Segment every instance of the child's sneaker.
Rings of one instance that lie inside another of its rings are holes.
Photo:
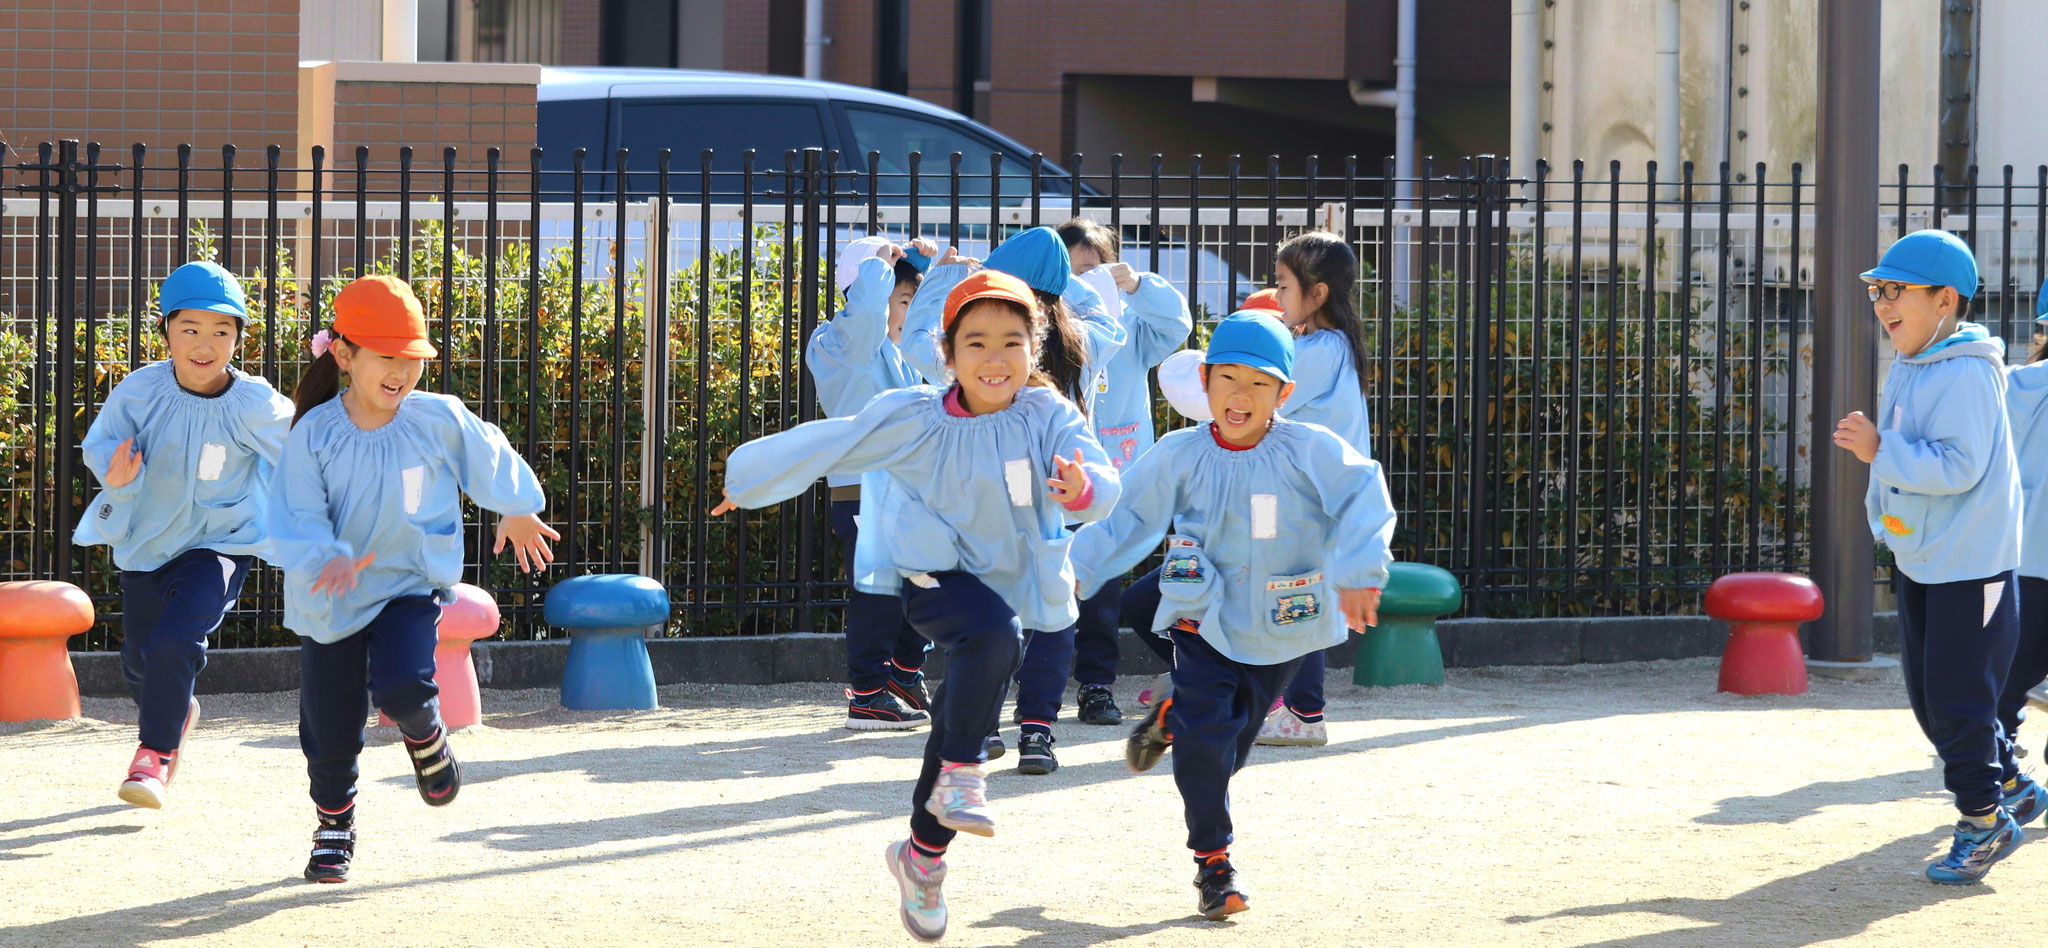
[[[2026,775],[2021,775],[2007,785],[2004,791],[2003,805],[2017,824],[2023,827],[2037,819],[2048,806],[2048,791]]]
[[[1996,812],[1996,820],[1990,828],[1980,828],[1968,819],[1957,822],[1949,855],[1926,869],[1926,877],[1934,883],[1948,885],[1969,885],[1980,881],[1991,867],[2027,840],[2021,826],[2001,807]]]
[[[985,739],[985,758],[991,761],[1005,756],[1007,748],[1000,733],[992,733]]]
[[[422,741],[415,741],[409,737],[404,737],[403,742],[415,772],[417,787],[422,799],[430,806],[444,806],[454,800],[461,785],[459,766],[446,739],[445,727],[441,727],[430,737]]]
[[[914,710],[929,712],[930,696],[921,670],[905,671],[892,666],[886,688],[900,699],[904,705]]]
[[[919,869],[913,862],[913,850],[909,841],[905,840],[891,845],[884,854],[889,868],[898,882],[901,895],[899,915],[906,929],[916,938],[923,941],[936,941],[944,935],[947,925],[947,911],[942,891],[946,869],[942,861],[928,871]]]
[[[1267,715],[1255,740],[1256,744],[1274,746],[1325,746],[1328,742],[1325,724],[1322,720],[1306,721],[1288,708],[1282,706]]]
[[[1126,739],[1126,756],[1127,764],[1133,773],[1142,773],[1151,769],[1171,746],[1173,738],[1167,727],[1167,715],[1174,700],[1170,696],[1149,708],[1145,716]]]
[[[356,840],[356,836],[353,826],[353,806],[338,815],[320,814],[318,827],[313,835],[313,848],[303,875],[307,880],[324,883],[346,882]]]
[[[166,788],[175,765],[176,753],[165,754],[139,745],[130,764],[126,780],[120,786],[118,795],[121,800],[137,807],[160,809],[166,801]]]
[[[929,715],[926,711],[911,708],[892,689],[884,688],[865,695],[856,693],[849,689],[845,693],[849,700],[845,728],[858,730],[904,730],[913,729],[929,722]]]
[[[994,836],[995,825],[987,803],[984,771],[976,765],[942,763],[943,768],[925,805],[926,810],[936,817],[940,824],[956,831],[987,837]]]
[[[1198,911],[1205,919],[1216,920],[1248,909],[1248,897],[1239,887],[1236,873],[1226,853],[1219,853],[1205,857],[1197,857],[1198,874],[1194,884],[1200,892]]]
[[[1122,724],[1122,714],[1109,687],[1097,685],[1085,685],[1079,691],[1077,698],[1079,720],[1084,724],[1112,726]]]
[[[1056,740],[1050,732],[1031,729],[1023,732],[1020,737],[1017,770],[1022,775],[1046,775],[1058,770],[1058,762],[1052,748]]]

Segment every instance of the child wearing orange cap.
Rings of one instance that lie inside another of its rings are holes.
[[[305,876],[319,882],[345,882],[356,843],[354,797],[369,697],[400,729],[422,798],[433,807],[453,802],[461,773],[443,732],[434,677],[439,607],[461,575],[464,556],[460,495],[501,515],[493,553],[511,545],[522,572],[540,569],[553,559],[548,540],[560,537],[537,517],[546,501],[535,475],[497,427],[478,418],[456,397],[415,391],[426,359],[435,358],[419,301],[403,281],[373,274],[344,286],[333,302],[333,324],[311,340],[315,358],[294,394],[296,413],[273,484],[268,520],[278,564],[284,569],[285,626],[301,636],[301,739],[319,822]]]
[[[992,268],[964,276],[945,298],[941,352],[955,384],[900,388],[878,394],[853,416],[816,421],[739,446],[728,458],[724,500],[712,513],[765,506],[797,496],[821,475],[862,472],[861,531],[856,545],[856,586],[870,593],[901,596],[906,621],[948,653],[947,676],[932,698],[929,736],[914,796],[910,838],[891,845],[885,858],[901,889],[899,916],[911,934],[926,941],[939,938],[947,926],[942,855],[957,832],[993,836],[994,821],[986,800],[984,738],[995,730],[1007,682],[1017,670],[1033,630],[1067,630],[1078,616],[1065,520],[1096,521],[1107,515],[1119,494],[1119,478],[1081,411],[1035,368],[1048,322],[1025,281]]]

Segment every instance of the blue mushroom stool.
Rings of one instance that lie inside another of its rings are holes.
[[[545,600],[544,619],[548,626],[573,630],[561,690],[562,706],[579,710],[640,710],[658,707],[653,671],[644,640],[646,627],[665,624],[671,612],[668,594],[662,583],[640,575],[605,574],[573,577],[551,587]]]

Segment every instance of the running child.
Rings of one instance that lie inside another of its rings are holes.
[[[1158,275],[1139,271],[1120,261],[1120,241],[1115,231],[1092,220],[1078,216],[1056,229],[1069,253],[1073,272],[1077,277],[1099,267],[1106,268],[1122,298],[1120,313],[1128,342],[1111,357],[1096,382],[1093,419],[1098,439],[1120,470],[1154,443],[1150,371],[1185,344],[1194,324],[1186,298]],[[1122,581],[1106,583],[1096,595],[1081,603],[1081,617],[1075,633],[1072,676],[1077,683],[1078,716],[1083,724],[1119,725],[1123,718],[1111,690],[1120,656],[1117,637],[1121,621]],[[1055,694],[1052,711],[1056,715],[1059,702]]]
[[[1078,408],[1057,393],[1035,366],[1047,323],[1028,284],[1000,271],[984,270],[957,282],[945,301],[941,340],[945,370],[957,380],[943,388],[930,384],[884,392],[851,417],[815,421],[741,445],[728,457],[724,500],[712,513],[765,506],[799,495],[814,479],[835,472],[864,472],[861,505],[865,524],[856,550],[857,584],[868,593],[900,594],[909,623],[947,652],[948,673],[932,698],[930,735],[913,795],[909,839],[890,845],[886,860],[901,889],[900,918],[913,936],[932,941],[946,931],[943,856],[957,831],[992,836],[996,824],[985,795],[985,737],[997,726],[1002,698],[1033,630],[1071,628],[1077,614],[1065,519],[1099,520],[1118,499],[1119,479]]]
[[[462,780],[440,717],[434,658],[440,609],[462,572],[464,553],[461,495],[500,515],[493,554],[510,545],[521,571],[539,570],[554,558],[548,541],[560,537],[536,516],[546,505],[541,485],[498,428],[476,417],[457,397],[416,391],[425,360],[436,357],[419,302],[404,282],[377,274],[352,281],[333,298],[333,327],[314,336],[315,358],[295,392],[296,415],[273,486],[268,520],[284,575],[285,625],[302,637],[300,732],[318,823],[304,877],[315,882],[346,882],[355,848],[355,785],[370,702],[397,724],[423,801],[439,807],[454,801]]]
[[[1170,432],[1126,469],[1128,491],[1107,519],[1079,530],[1072,549],[1079,589],[1084,596],[1132,567],[1166,540],[1155,627],[1171,628],[1174,649],[1171,695],[1153,704],[1127,742],[1127,762],[1136,773],[1149,770],[1171,746],[1175,753],[1174,779],[1184,801],[1189,845],[1198,867],[1199,912],[1212,920],[1249,907],[1227,849],[1235,838],[1227,800],[1231,777],[1243,766],[1261,725],[1261,711],[1292,676],[1305,656],[1345,640],[1347,626],[1361,630],[1376,623],[1379,597],[1388,575],[1395,517],[1379,467],[1325,427],[1278,418],[1278,409],[1296,392],[1294,341],[1287,327],[1267,312],[1237,312],[1217,325],[1205,357],[1203,379],[1214,421]]]
[[[1110,318],[1099,295],[1074,275],[1065,243],[1051,227],[1035,227],[1015,235],[991,252],[986,268],[1016,276],[1029,286],[1039,309],[1047,315],[1049,331],[1037,364],[1056,390],[1092,418],[1100,377],[1129,339],[1123,323]],[[1018,694],[1013,721],[1020,726],[1018,772],[1029,775],[1049,774],[1058,768],[1052,729],[1073,659],[1075,629],[1071,626],[1036,634],[1017,674]],[[905,334],[913,340],[904,350],[930,379],[945,378],[944,366],[933,362],[938,338],[935,299],[943,300],[948,290],[974,269],[974,263],[935,267],[927,283],[913,300]],[[987,736],[988,756],[1001,757],[1005,749],[997,730]]]
[[[2048,413],[2048,344],[2038,341],[2028,364],[2007,368],[2006,404],[2023,498],[2018,579],[2019,636],[2012,665],[1998,707],[2001,726],[2015,758],[2024,754],[2016,731],[2026,716],[2029,691],[2048,677],[2048,489]],[[2010,765],[2004,771],[2003,797],[2018,823],[2025,826],[2040,814],[2044,793],[2036,782]],[[2048,327],[2048,291],[2037,296],[2037,340],[2040,327]]]
[[[850,417],[880,392],[917,385],[923,379],[898,349],[909,304],[936,252],[930,241],[919,238],[903,249],[881,237],[871,236],[852,241],[843,248],[834,274],[846,301],[837,317],[817,327],[806,346],[805,365],[812,375],[820,408],[826,417]],[[847,729],[912,729],[927,722],[929,699],[921,669],[929,643],[903,620],[900,597],[871,594],[854,587],[854,553],[858,538],[860,478],[856,472],[828,475],[833,531],[843,542],[849,593],[845,633],[848,664]]]
[[[1862,274],[1875,311],[1897,354],[1883,386],[1876,422],[1856,411],[1837,422],[1832,441],[1872,467],[1866,500],[1873,536],[1894,552],[1904,677],[1915,718],[1943,761],[1944,782],[1961,814],[1948,854],[1925,869],[1930,882],[1955,885],[1975,883],[2026,839],[2021,824],[2007,808],[2002,780],[2017,771],[1997,715],[2000,693],[2012,665],[2019,633],[2016,569],[2020,564],[2021,491],[2005,404],[2004,343],[1962,318],[1978,285],[1978,267],[1967,245],[1947,231],[1925,230],[1903,236],[1888,249],[1877,267]],[[2037,790],[2019,800],[2030,820],[2040,810]]]
[[[161,808],[201,706],[193,695],[195,679],[206,663],[207,641],[236,601],[256,556],[269,557],[262,512],[291,418],[292,404],[260,377],[248,375],[231,365],[248,320],[244,294],[235,276],[210,261],[179,266],[161,285],[158,328],[166,340],[168,359],[140,367],[114,387],[81,444],[85,461],[102,485],[73,536],[78,545],[108,545],[121,572],[123,673],[139,711],[139,743],[118,792],[120,799],[138,807]]]

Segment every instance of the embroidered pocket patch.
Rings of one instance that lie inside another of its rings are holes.
[[[1897,536],[1907,536],[1913,533],[1914,529],[1895,516],[1887,514],[1881,517],[1881,522],[1887,532]]]
[[[1170,538],[1160,578],[1161,584],[1200,584],[1204,579],[1198,546],[1193,541],[1182,538]]]
[[[1298,593],[1279,597],[1276,601],[1271,618],[1275,625],[1285,626],[1315,619],[1321,614],[1316,593]]]

